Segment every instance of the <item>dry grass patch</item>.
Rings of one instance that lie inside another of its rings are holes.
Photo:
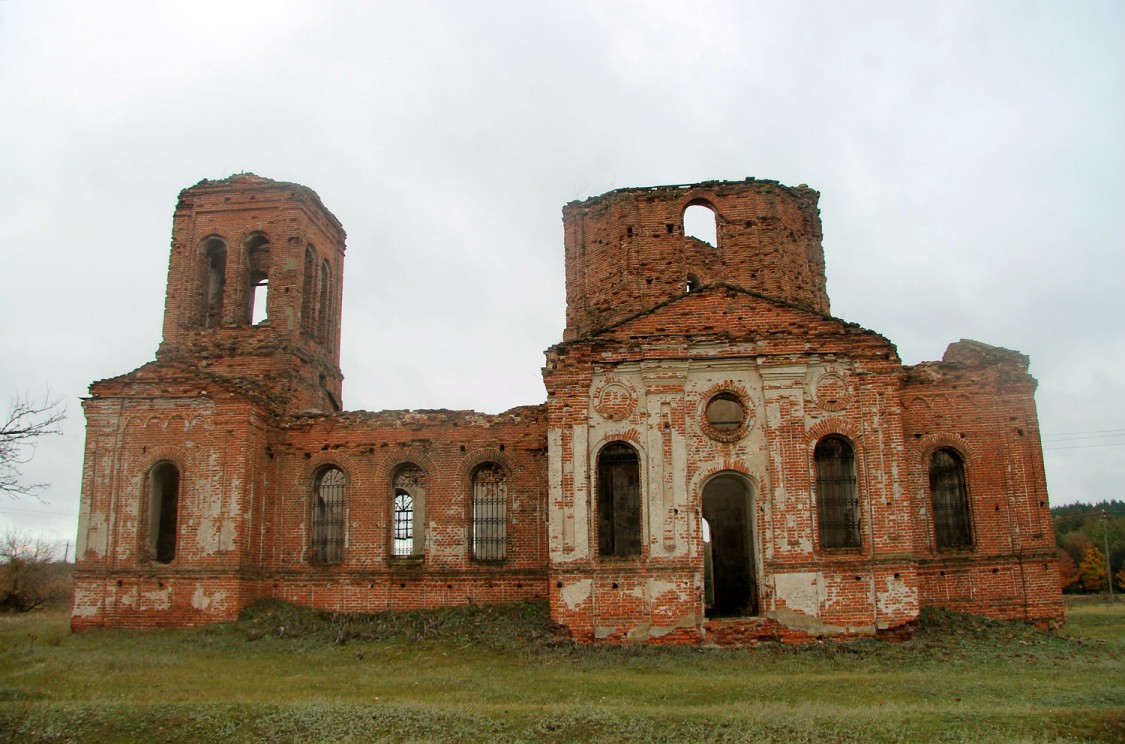
[[[1125,740],[1125,607],[1074,606],[1066,634],[1046,634],[1025,626],[942,612],[927,612],[914,639],[902,644],[866,641],[805,646],[768,645],[752,650],[628,647],[576,647],[553,634],[544,605],[520,604],[379,615],[337,615],[272,602],[251,608],[238,622],[189,630],[69,634],[64,613],[0,619],[0,740],[25,741],[297,742],[314,741],[688,741],[1070,741]]]

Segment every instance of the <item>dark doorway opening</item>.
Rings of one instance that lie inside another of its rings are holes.
[[[703,491],[703,516],[705,520],[705,573],[706,613],[708,617],[728,617],[758,615],[758,596],[754,558],[753,526],[750,509],[750,490],[741,478],[730,475],[721,475],[708,482]]]

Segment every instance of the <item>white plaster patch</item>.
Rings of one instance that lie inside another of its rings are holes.
[[[138,606],[138,594],[135,587],[131,586],[118,591],[117,602],[120,606],[128,608],[134,608]]]
[[[891,576],[887,580],[886,590],[877,593],[877,607],[880,615],[887,615],[898,616],[917,612],[918,604],[918,596],[916,590],[908,586],[905,580]]]
[[[100,603],[101,592],[91,588],[75,587],[72,615],[76,617],[93,617],[101,614],[101,601]]]
[[[548,433],[548,452],[549,522],[548,520],[550,554],[552,559],[559,560],[563,554],[573,548],[573,527],[568,527],[566,523],[568,516],[562,505],[563,499],[563,491],[562,486],[564,469],[561,455],[562,447],[562,437],[560,431],[552,429]]]
[[[225,519],[222,523],[219,533],[219,539],[218,550],[223,551],[232,551],[235,547],[235,527],[233,522]]]
[[[92,551],[95,559],[104,557],[108,549],[108,532],[106,516],[104,512],[99,511],[91,514],[87,524],[85,548],[79,555],[83,557],[87,551]]]
[[[221,590],[208,594],[202,584],[198,584],[195,589],[191,602],[193,608],[203,611],[209,610],[212,606],[222,602],[226,599],[227,592]]]
[[[654,579],[649,579],[649,589],[650,595],[655,601],[667,594],[674,594],[678,596],[679,592],[679,585],[674,582],[662,581]]]
[[[141,605],[143,609],[166,610],[171,609],[172,603],[172,593],[170,587],[166,586],[152,591],[144,592],[141,597]]]
[[[237,515],[241,513],[241,505],[238,498],[232,498],[228,500],[226,507],[228,514]],[[231,481],[231,494],[243,494],[243,479],[235,477]]]
[[[574,531],[571,537],[575,558],[584,558],[590,555],[591,549],[588,530],[584,527],[588,524],[588,485],[589,479],[587,451],[588,445],[588,432],[586,426],[575,424],[572,430],[573,484],[573,494],[571,504],[573,511],[573,520],[569,523]]]
[[[783,602],[785,607],[805,614],[812,617],[818,617],[820,613],[820,574],[816,572],[803,572],[799,573],[781,573],[773,575],[774,581],[775,595],[779,603]]]
[[[650,636],[651,624],[647,622],[639,622],[631,628],[630,628],[626,634],[627,639],[632,640],[647,640]]]
[[[588,601],[591,595],[592,589],[592,580],[588,579],[582,579],[564,587],[560,592],[560,597],[569,610],[575,610]]]
[[[198,540],[199,546],[203,555],[210,555],[217,551],[219,547],[219,537],[220,523],[209,517],[200,520],[198,532]]]

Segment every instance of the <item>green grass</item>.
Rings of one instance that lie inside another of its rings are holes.
[[[797,647],[773,644],[752,650],[628,647],[577,648],[552,636],[543,605],[525,604],[375,616],[328,615],[277,603],[258,605],[236,623],[186,630],[69,634],[65,611],[0,618],[0,742],[73,742],[568,741],[792,741],[1125,741],[1125,604],[1071,604],[1066,631],[1057,635],[947,612],[928,612],[914,639],[903,643],[866,641]]]
[[[1068,597],[1068,624],[1064,631],[1069,636],[1076,638],[1097,639],[1107,641],[1125,641],[1125,598],[1119,598],[1111,605],[1104,596]]]

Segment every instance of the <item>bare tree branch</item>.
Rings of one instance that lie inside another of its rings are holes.
[[[44,538],[9,528],[0,537],[0,611],[17,612],[27,612],[46,604],[64,598],[69,591],[69,582],[65,565],[58,561],[58,545]]]
[[[41,402],[36,402],[25,395],[18,395],[11,404],[7,418],[0,425],[0,493],[13,497],[28,496],[40,498],[36,493],[47,484],[42,483],[28,484],[23,482],[21,467],[32,459],[38,439],[43,436],[62,434],[61,425],[66,416],[66,408],[62,397],[52,398],[47,393]]]

